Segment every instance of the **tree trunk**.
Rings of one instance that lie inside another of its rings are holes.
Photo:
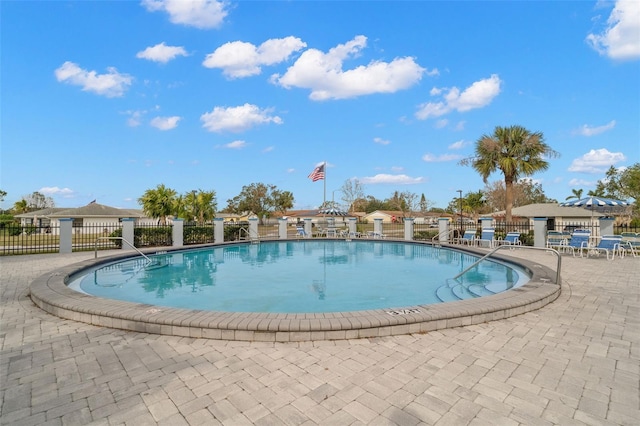
[[[505,177],[505,222],[510,223],[512,220],[513,194],[513,179]]]

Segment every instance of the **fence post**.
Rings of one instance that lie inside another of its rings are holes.
[[[304,230],[306,235],[311,236],[312,234],[312,219],[310,218],[304,218]]]
[[[279,231],[279,239],[287,239],[287,229],[288,219],[286,218],[280,218],[278,219]]]
[[[480,218],[481,224],[481,229],[492,228],[493,226],[493,218],[492,218],[482,217],[484,218]]]
[[[410,241],[414,240],[414,218],[405,218],[404,221],[404,239]]]
[[[59,253],[64,254],[68,253],[72,253],[72,237],[73,231],[72,227],[73,223],[73,218],[60,218],[59,221],[60,225],[59,246]]]
[[[374,218],[374,235],[377,236],[381,236],[383,233],[383,227],[382,229],[383,219],[381,218]]]
[[[357,218],[353,217],[349,217],[351,218],[348,218],[348,227],[350,235],[355,235],[357,231]]]
[[[450,227],[450,222],[449,218],[438,218],[438,224],[439,242],[442,243],[448,243],[449,241]]]
[[[249,219],[249,237],[251,241],[256,241],[259,239],[258,224],[258,218],[254,217],[250,218]]]
[[[539,247],[544,248],[546,245],[547,223],[547,217],[533,217],[534,225],[534,247]]]
[[[214,243],[220,243],[224,242],[224,218],[214,218]]]
[[[600,236],[607,235],[614,235],[614,226],[615,218],[611,217],[599,217]]]
[[[136,245],[134,240],[135,236],[134,226],[135,224],[135,219],[131,218],[122,218],[122,238],[132,245]],[[122,242],[121,249],[124,250],[131,250],[134,248],[129,246],[129,244]]]
[[[184,219],[180,218],[173,219],[172,234],[172,247],[182,247],[184,244]]]

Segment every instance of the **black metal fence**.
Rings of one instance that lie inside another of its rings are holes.
[[[48,225],[22,225],[11,223],[5,223],[0,226],[0,255],[34,254],[41,253],[57,253],[60,249],[60,227]],[[120,223],[92,224],[72,228],[72,251],[104,250],[122,247],[122,240],[102,237],[122,237],[122,227]],[[134,229],[134,244],[137,248],[160,247],[172,246],[173,242],[171,225],[138,225]],[[206,244],[214,242],[214,228],[211,223],[203,224],[190,222],[184,224],[183,245]],[[518,222],[494,222],[495,239],[504,239],[507,233],[515,231],[520,232],[520,239],[524,245],[533,245],[533,227],[528,220]],[[600,236],[599,224],[590,222],[564,222],[554,221],[547,224],[548,230],[555,230],[569,234],[575,229],[589,229],[594,236]],[[248,223],[230,223],[224,226],[224,241],[250,240]],[[437,224],[421,223],[414,223],[414,240],[430,241],[439,234]],[[405,230],[404,223],[382,223],[382,233],[386,238],[403,239]],[[277,224],[258,225],[258,239],[279,239],[279,229]],[[327,222],[314,223],[314,236],[317,230],[330,225],[348,235],[346,222]],[[365,236],[374,234],[374,223],[358,222],[356,231]],[[615,225],[614,234],[620,234],[624,232],[640,233],[640,228],[627,225]],[[481,236],[481,225],[474,223],[466,223],[462,229],[476,229],[477,236]],[[461,229],[453,224],[450,238],[457,238],[461,234]],[[296,238],[296,226],[287,226],[287,237]]]
[[[26,254],[45,253],[59,252],[59,227],[30,225],[23,226],[18,224],[10,223],[6,223],[0,230],[0,255]]]

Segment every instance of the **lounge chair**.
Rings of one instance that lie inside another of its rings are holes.
[[[477,241],[477,246],[486,246],[490,248],[494,247],[496,245],[495,234],[495,228],[483,228],[481,232],[481,237]]]
[[[454,238],[454,243],[461,244],[474,245],[476,240],[476,231],[475,229],[473,230],[465,230],[463,236],[458,238]]]
[[[595,254],[599,256],[600,252],[605,252],[608,260],[613,260],[617,251],[619,257],[624,257],[624,250],[621,243],[622,241],[622,235],[603,235],[599,241],[597,246],[590,247],[587,251],[587,258],[591,254]],[[611,256],[609,255],[611,252]]]
[[[499,245],[522,245],[522,243],[519,238],[521,234],[520,232],[508,232],[505,237],[505,238],[501,240],[497,240],[496,243]]]
[[[581,229],[577,229],[573,231],[570,239],[566,245],[562,247],[565,250],[570,250],[575,258],[576,254],[577,250],[582,258],[584,250],[589,249],[589,240],[592,233],[588,230]]]
[[[640,256],[640,234],[632,232],[623,232],[619,235],[621,235],[622,239],[621,243],[622,249],[630,253],[635,257]]]
[[[568,241],[566,237],[563,232],[557,231],[547,231],[546,248],[554,248],[560,251],[567,245]]]

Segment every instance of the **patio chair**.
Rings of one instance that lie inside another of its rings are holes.
[[[589,248],[589,242],[591,234],[590,230],[577,229],[573,231],[570,239],[566,245],[561,247],[565,250],[570,250],[575,258],[576,254],[577,250],[582,258],[585,250]]]
[[[472,230],[465,230],[465,231],[462,237],[454,238],[454,243],[459,244],[461,244],[474,245],[476,240],[476,230],[474,229]]]
[[[499,245],[522,245],[522,243],[519,238],[521,233],[519,232],[508,232],[505,237],[505,238],[501,240],[497,240],[496,243]]]
[[[477,241],[477,246],[486,246],[490,248],[494,247],[496,245],[495,234],[495,228],[483,228],[481,232],[481,237]]]
[[[309,238],[310,236],[304,229],[303,227],[297,227],[296,230],[297,230],[296,235],[299,238]]]
[[[613,260],[617,251],[619,257],[624,257],[624,251],[621,244],[622,240],[622,235],[603,235],[599,241],[597,246],[590,247],[587,251],[587,258],[590,254],[594,254],[598,255],[602,252],[606,252],[607,260]]]
[[[623,232],[620,234],[622,238],[621,245],[623,250],[627,251],[633,255],[633,257],[638,257],[640,254],[640,234],[632,232]]]
[[[547,231],[546,246],[548,248],[554,248],[560,251],[567,246],[568,240],[564,233],[559,231]]]

